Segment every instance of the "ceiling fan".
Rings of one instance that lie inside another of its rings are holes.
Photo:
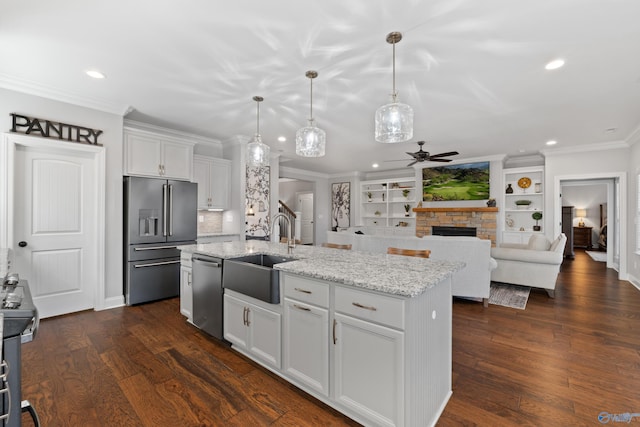
[[[447,152],[431,155],[429,152],[423,151],[422,147],[425,143],[425,141],[418,141],[419,149],[418,151],[413,153],[409,152],[406,153],[413,157],[414,161],[408,164],[407,167],[414,165],[416,163],[427,161],[440,162],[451,162],[453,159],[448,159],[442,158],[450,156],[456,155],[460,154],[456,151]],[[388,160],[391,161],[401,161],[399,160]]]

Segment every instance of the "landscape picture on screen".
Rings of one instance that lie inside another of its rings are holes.
[[[489,199],[490,178],[489,167],[489,162],[478,162],[429,168],[424,168],[422,172],[423,178],[423,201],[448,201],[471,200],[484,200]]]

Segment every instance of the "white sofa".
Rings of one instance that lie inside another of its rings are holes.
[[[487,307],[490,290],[490,272],[496,266],[495,261],[490,257],[491,241],[477,238],[478,237],[440,236],[425,236],[421,238],[412,235],[370,234],[374,231],[363,228],[359,230],[366,234],[356,234],[352,229],[341,232],[327,231],[327,239],[328,243],[351,244],[353,250],[378,253],[386,253],[388,247],[397,247],[409,249],[431,249],[430,259],[461,261],[466,262],[466,267],[454,275],[452,279],[452,292],[454,296],[478,299],[482,299]]]
[[[567,239],[563,232],[553,242],[549,242],[543,235],[537,234],[532,235],[527,244],[503,244],[499,247],[491,248],[491,256],[497,261],[497,268],[491,272],[491,280],[493,281],[527,286],[545,289],[550,297],[554,297],[556,282],[563,258],[565,244]]]

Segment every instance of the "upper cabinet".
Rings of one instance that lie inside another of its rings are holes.
[[[503,243],[526,243],[532,233],[545,232],[542,228],[542,215],[544,211],[544,167],[526,167],[519,168],[504,169],[504,181],[502,210],[504,221]]]
[[[231,174],[231,162],[228,160],[215,158],[199,155],[193,155],[194,181],[198,183],[198,209],[228,209],[229,205],[229,186]]]
[[[124,134],[125,175],[132,175],[183,180],[191,180],[193,165],[193,149],[195,142],[179,139],[165,134],[125,127]]]

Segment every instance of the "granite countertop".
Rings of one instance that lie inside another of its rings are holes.
[[[293,258],[297,260],[276,264],[274,268],[299,275],[406,297],[418,296],[464,267],[465,262],[436,260],[395,255],[390,255],[302,245],[296,246],[292,254],[287,254],[287,244],[251,240],[233,242],[200,244],[179,246],[178,248],[187,253],[198,253],[225,259],[238,257],[254,253],[267,254]]]
[[[211,232],[207,233],[201,233],[197,234],[197,237],[209,237],[226,236],[230,236],[239,235],[239,233],[218,232],[217,232]]]

